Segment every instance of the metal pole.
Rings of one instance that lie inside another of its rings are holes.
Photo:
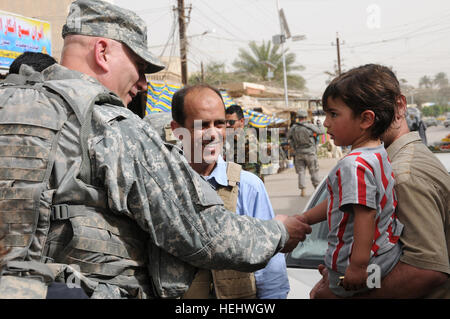
[[[341,73],[341,67],[340,52],[340,48],[339,37],[338,33],[336,33],[336,37],[337,51],[337,56],[338,70],[338,74],[340,77]]]
[[[288,106],[288,90],[287,81],[286,68],[286,64],[284,48],[284,41],[286,41],[282,39],[281,44],[282,55],[283,71],[284,86],[285,104],[287,108]],[[284,37],[285,35],[285,34],[280,16],[279,1],[280,0],[277,0],[277,12],[279,20],[281,33]]]
[[[201,63],[201,82],[204,83],[205,83],[205,78],[204,69],[204,65],[202,61]]]
[[[187,45],[185,27],[185,15],[184,0],[178,0],[178,16],[179,26],[180,48],[180,52],[181,72],[182,82],[185,86],[187,83]]]

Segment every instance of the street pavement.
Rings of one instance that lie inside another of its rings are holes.
[[[288,168],[277,174],[269,175],[265,176],[265,185],[274,210],[275,214],[283,214],[290,215],[297,214],[302,212],[314,190],[308,170],[306,174],[306,180],[307,184],[305,197],[300,197],[300,191],[298,188],[298,176],[295,171],[295,168]],[[319,158],[319,175],[322,180],[336,164],[339,159]]]

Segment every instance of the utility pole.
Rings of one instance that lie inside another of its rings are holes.
[[[201,79],[202,83],[205,83],[205,78],[204,67],[203,60],[201,63]]]
[[[184,0],[178,0],[178,14],[180,45],[180,52],[181,70],[181,74],[182,82],[185,86],[187,83],[187,78],[188,74],[187,69],[187,49],[186,28],[185,24],[186,22],[185,13]]]
[[[340,34],[336,33],[336,40],[337,52],[337,56],[338,72],[338,76],[342,75],[341,74],[341,65],[340,52],[340,48],[339,35]]]

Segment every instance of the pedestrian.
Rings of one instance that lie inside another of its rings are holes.
[[[298,188],[300,189],[302,197],[306,196],[306,185],[305,181],[306,177],[306,169],[307,167],[311,177],[311,181],[315,189],[320,182],[319,171],[319,166],[317,156],[317,149],[316,144],[318,135],[325,134],[325,130],[319,121],[318,125],[311,124],[307,119],[308,115],[305,110],[300,109],[297,113],[297,117],[300,122],[295,122],[289,130],[287,135],[289,144],[294,151],[294,164],[296,172],[298,175]]]
[[[16,85],[11,83],[0,86],[0,144],[2,156],[0,160],[0,219],[15,227],[9,227],[4,240],[9,252],[5,257],[0,279],[0,296],[8,298],[43,298],[51,281],[68,282],[83,289],[90,298],[128,298],[181,297],[188,288],[198,268],[212,269],[227,266],[232,269],[254,271],[263,267],[276,252],[292,250],[311,228],[295,217],[277,216],[277,220],[263,221],[241,217],[225,210],[220,199],[208,184],[189,166],[182,154],[163,142],[156,131],[125,107],[139,91],[146,89],[145,74],[160,71],[165,67],[148,51],[146,23],[132,12],[101,0],[79,0],[73,2],[62,33],[64,40],[61,63],[50,66],[41,73],[20,73],[25,84]]]
[[[326,219],[329,227],[327,252],[325,256],[325,264],[328,271],[329,287],[334,294],[345,297],[364,292],[371,288],[367,285],[368,271],[374,271],[382,277],[386,276],[399,261],[401,254],[401,250],[398,240],[403,228],[395,213],[397,202],[394,189],[394,177],[387,153],[380,138],[395,119],[395,110],[391,104],[396,98],[396,86],[389,82],[385,68],[374,65],[369,65],[353,69],[334,79],[328,86],[323,95],[323,107],[326,114],[324,125],[336,145],[341,146],[351,145],[350,153],[340,160],[327,176],[328,195],[326,200],[303,214],[304,218],[311,225]]]
[[[393,123],[382,137],[385,146],[390,159],[395,178],[395,188],[398,202],[396,214],[401,223],[405,226],[399,240],[402,245],[402,255],[399,262],[386,277],[382,280],[379,288],[358,296],[364,298],[381,298],[385,299],[402,298],[450,298],[450,177],[446,169],[433,153],[424,145],[418,132],[410,132],[407,120],[407,105],[405,96],[401,92],[399,82],[394,73],[386,67],[369,65],[364,67],[374,71],[371,76],[377,76],[381,73],[385,79],[383,86],[392,86],[393,95],[389,96],[389,107],[395,111],[395,117]],[[316,285],[311,293],[311,298],[331,298],[335,297],[328,288],[328,270],[322,266],[320,270],[323,276],[322,280]]]
[[[197,163],[191,162],[191,166],[210,183],[223,200],[226,208],[238,214],[265,220],[269,220],[275,217],[267,192],[261,179],[251,172],[243,170],[240,165],[230,161],[225,162],[220,152],[214,152],[210,162],[205,156],[212,152],[205,152],[205,148],[213,146],[219,150],[223,150],[223,140],[225,136],[225,122],[226,116],[225,107],[219,91],[208,85],[202,84],[183,88],[176,92],[172,100],[172,114],[175,115],[172,122],[172,130],[176,133],[180,128],[189,129],[191,140],[183,138],[188,153],[191,145],[202,146],[205,139],[209,144],[198,150],[203,155],[201,161]],[[284,254],[279,253],[272,257],[266,267],[253,273],[248,273],[231,270],[204,270],[198,273],[185,298],[206,298],[214,296],[220,299],[240,298],[285,299],[289,291],[289,284]],[[201,121],[201,134],[194,134],[195,126],[195,121]],[[176,114],[182,114],[181,119]],[[209,290],[212,285],[213,291]]]

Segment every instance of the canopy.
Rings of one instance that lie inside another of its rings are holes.
[[[172,95],[183,86],[175,84],[169,84],[164,82],[148,81],[148,87],[146,109],[146,115],[157,112],[171,112]],[[245,119],[248,119],[248,123],[254,127],[261,128],[266,127],[272,124],[277,124],[282,123],[287,120],[272,117],[261,113],[250,110],[243,110]],[[226,91],[220,91],[226,108],[227,108],[235,103]]]

